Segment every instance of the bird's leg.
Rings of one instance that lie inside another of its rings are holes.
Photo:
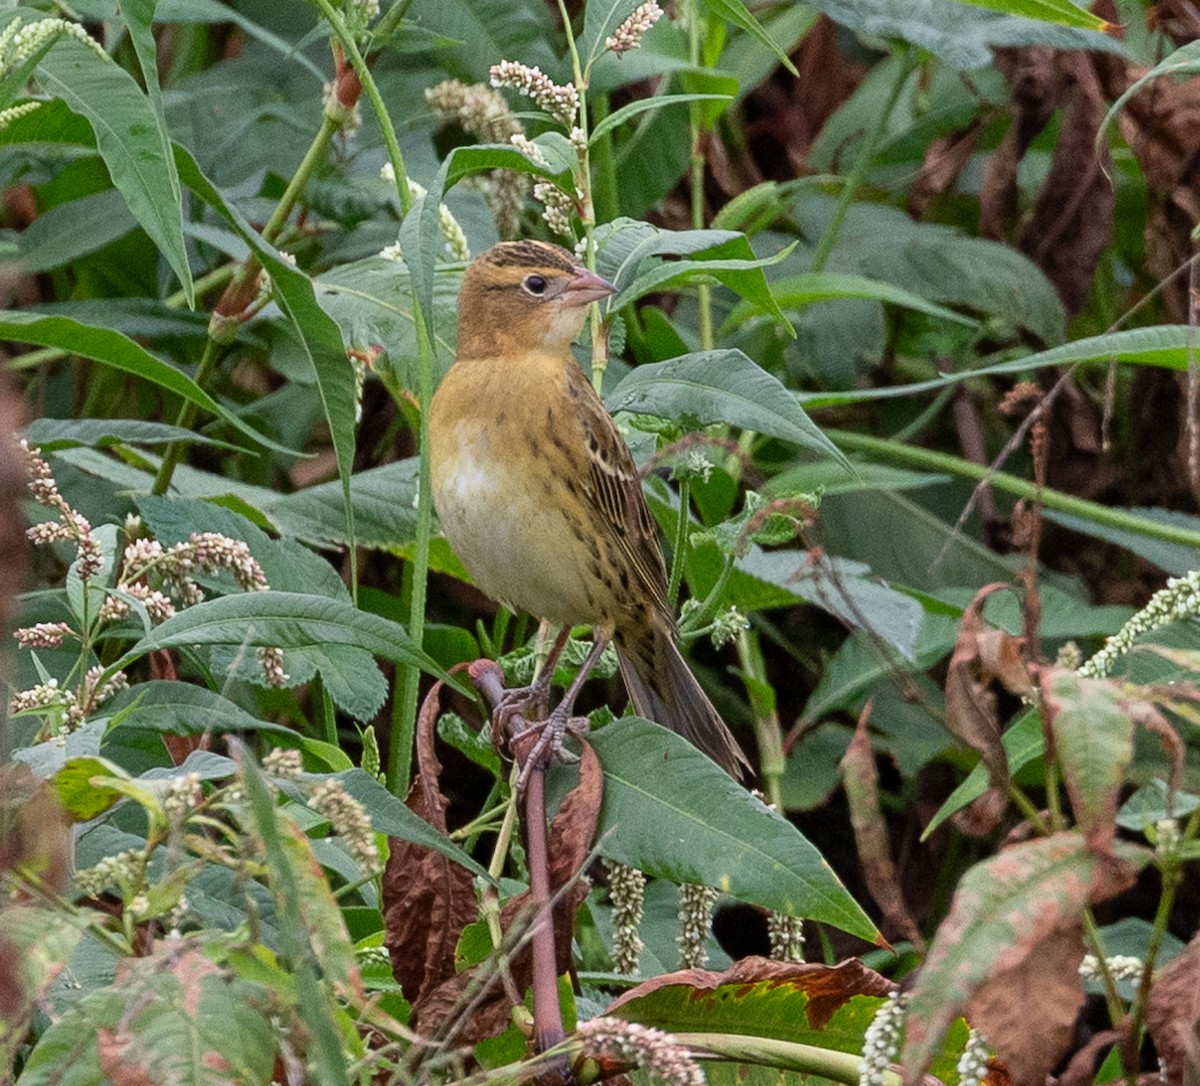
[[[575,700],[609,642],[609,638],[593,631],[593,644],[591,649],[561,701],[545,721],[533,723],[531,727],[539,728],[541,733],[525,760],[518,782],[518,790],[523,790],[530,774],[536,766],[553,758],[561,749],[565,733],[570,723]]]
[[[519,713],[524,716],[532,709],[546,700],[556,670],[557,662],[567,642],[571,626],[562,627],[555,639],[540,671],[530,686],[508,689],[493,711],[493,724],[496,734],[506,735],[511,718]]]

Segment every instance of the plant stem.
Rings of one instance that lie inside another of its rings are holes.
[[[900,56],[899,72],[884,109],[880,110],[869,130],[865,133],[856,158],[850,172],[846,177],[832,216],[814,252],[811,271],[818,272],[823,269],[836,242],[853,199],[865,177],[887,124],[906,83],[916,65],[914,56],[917,51],[907,46]]]
[[[1131,1044],[1135,1050],[1140,1046],[1148,1001],[1151,991],[1154,970],[1162,945],[1178,888],[1182,880],[1182,871],[1178,858],[1167,856],[1161,867],[1162,888],[1148,943],[1145,961],[1133,1006],[1130,1032]]]
[[[586,69],[581,62],[571,25],[570,14],[564,0],[558,0],[558,7],[563,24],[572,67],[572,77],[579,101],[578,126],[582,135],[581,143],[582,151],[577,152],[579,165],[574,175],[575,186],[582,195],[579,201],[579,213],[586,240],[585,263],[590,272],[596,270],[596,249],[594,237],[594,228],[596,220],[591,177],[588,110],[588,86],[591,58]],[[603,379],[607,366],[607,334],[603,328],[598,302],[589,305],[589,324],[591,344],[591,381],[597,393],[602,394]]]
[[[700,103],[689,104],[690,154],[690,168],[689,189],[693,229],[703,229],[705,225],[704,206],[704,179],[706,164],[703,139],[702,117]],[[714,345],[714,336],[712,310],[712,288],[708,283],[698,285],[697,293],[699,312],[699,335],[702,350],[711,350]],[[687,16],[689,62],[696,67],[701,66],[701,25],[702,13],[697,0],[689,0]]]
[[[408,633],[418,648],[423,644],[430,546],[432,535],[432,506],[428,427],[428,407],[433,395],[432,342],[426,315],[422,309],[413,278],[412,299],[418,354],[418,430],[419,468],[416,530],[414,539]],[[414,202],[395,128],[365,59],[340,15],[329,0],[314,0],[333,30],[372,107],[381,130],[393,169],[402,215],[409,215]],[[414,664],[403,667],[400,692],[394,694],[392,734],[389,741],[387,780],[392,793],[402,798],[408,791],[411,769],[411,759],[421,672]],[[396,399],[398,390],[389,383],[389,391]],[[428,198],[441,200],[441,193],[430,193]],[[392,9],[385,22],[393,17]]]
[[[613,221],[620,213],[618,185],[611,133],[605,133],[597,141],[594,147],[588,150],[595,167],[595,183],[593,187],[593,199],[596,217],[600,221]],[[601,93],[590,94],[591,109],[599,125],[609,113],[609,95]]]
[[[153,495],[163,495],[169,489],[174,470],[182,458],[186,447],[183,442],[178,441],[170,443],[165,450],[151,490]],[[202,388],[206,385],[218,361],[221,351],[220,345],[211,336],[206,341],[204,350],[195,375],[195,382]],[[195,403],[188,401],[183,404],[176,417],[175,425],[182,429],[192,429],[199,409]]]
[[[1039,501],[1045,509],[1079,517],[1100,525],[1131,532],[1146,537],[1200,549],[1200,532],[1170,524],[1156,522],[1119,509],[1114,509],[1035,484],[1019,477],[945,453],[905,445],[889,439],[835,429],[825,429],[825,434],[845,451],[860,451],[880,460],[904,463],[934,471],[947,473],[987,483],[995,489],[1032,501]]]
[[[682,578],[685,551],[687,544],[690,501],[690,478],[684,476],[679,483],[679,502],[677,523],[673,543],[672,563],[668,588],[668,599],[673,613],[675,609]]]
[[[768,704],[762,691],[770,688],[757,631],[741,630],[736,639],[737,653],[744,677],[743,681],[748,693],[759,751],[759,766],[762,774],[767,801],[778,810],[784,810],[781,782],[786,766],[780,720],[774,704]]]
[[[262,230],[262,237],[269,242],[273,241],[287,221],[301,194],[318,165],[325,157],[334,134],[338,130],[339,124],[326,114],[319,129],[285,191]],[[174,471],[184,454],[185,446],[183,442],[173,442],[166,449],[151,491],[156,495],[164,495],[169,488]],[[223,345],[216,341],[211,330],[195,378],[196,383],[202,388],[206,386],[223,350]],[[179,428],[192,429],[199,410],[195,404],[189,402],[182,405],[175,422]],[[261,267],[258,258],[251,253],[236,274],[246,280],[257,278]]]
[[[1090,909],[1085,909],[1082,914],[1085,941],[1097,961],[1105,997],[1107,1012],[1113,1028],[1117,1028],[1125,1015],[1125,1010],[1105,955],[1102,941],[1093,915]]]

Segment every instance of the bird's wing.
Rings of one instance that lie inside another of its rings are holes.
[[[585,438],[589,474],[583,481],[584,490],[602,524],[602,530],[617,543],[644,592],[662,613],[669,616],[671,611],[666,595],[667,574],[658,542],[658,528],[646,504],[639,473],[628,448],[585,375],[579,371],[570,374],[572,408],[576,410]]]

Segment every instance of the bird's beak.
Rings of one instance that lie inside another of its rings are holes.
[[[575,269],[576,273],[566,286],[561,296],[562,302],[568,306],[582,306],[616,293],[616,289],[609,281],[580,266]]]

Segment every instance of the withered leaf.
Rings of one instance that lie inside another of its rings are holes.
[[[1162,971],[1153,986],[1147,1006],[1146,1024],[1163,1065],[1168,1086],[1184,1086],[1186,1071],[1190,1068],[1193,1074],[1200,1065],[1200,934]]]
[[[991,986],[1008,977],[1013,983],[1000,989],[1010,998],[1019,990],[1013,1013],[1024,1018],[1025,1039],[1044,1028],[1044,1010],[1030,988],[1051,983],[1042,973],[1042,963],[1057,954],[1051,969],[1058,974],[1066,967],[1068,938],[1076,938],[1084,909],[1131,886],[1138,865],[1149,859],[1146,850],[1126,849],[1121,858],[1091,849],[1081,833],[1069,831],[1017,844],[972,867],[959,883],[949,912],[937,933],[911,997],[903,1054],[906,1083],[917,1083],[938,1048],[952,1019],[966,1010],[978,996],[989,1007]],[[999,1039],[988,1036],[1006,1058],[1012,1054],[999,1048]],[[1009,1025],[1003,1025],[1005,1044],[1010,1039]],[[1082,954],[1081,943],[1069,952]]]
[[[761,998],[764,991],[777,1000],[801,999],[802,1013],[756,1016],[757,1030],[769,1020],[780,1031],[771,1035],[791,1040],[793,1030],[822,1029],[845,1002],[858,995],[885,996],[895,989],[895,984],[855,959],[847,959],[833,966],[805,963],[782,962],[755,956],[742,959],[723,972],[689,969],[654,977],[619,996],[604,1012],[648,1025],[664,1025],[659,1008],[670,1007],[672,1023],[693,1019],[701,1029],[738,1032],[737,1023],[745,1018],[741,1006],[745,1000]]]
[[[579,783],[567,796],[550,826],[548,844],[555,939],[556,970],[560,976],[570,969],[575,916],[589,889],[581,874],[588,859],[602,800],[603,775],[600,763],[589,743],[582,743]],[[504,1031],[509,1026],[512,1005],[492,960],[450,976],[442,983],[427,990],[413,1005],[413,1019],[420,1018],[424,1032],[444,1032],[455,1018],[452,1032],[456,1039],[472,1043]],[[525,929],[507,962],[512,985],[519,994],[530,987],[533,963],[527,929],[535,908],[530,894],[527,890],[508,900],[501,910],[501,929],[507,934]]]
[[[986,627],[982,614],[987,598],[1008,585],[994,583],[981,588],[964,612],[955,647],[948,665],[946,684],[946,724],[949,730],[980,755],[988,771],[990,788],[971,807],[972,819],[982,832],[991,829],[1002,811],[1008,780],[1007,759],[1002,745],[996,698],[990,682],[999,674],[990,668],[1000,668],[1008,682],[1015,682],[1015,672],[1019,670],[1020,642],[1009,635]],[[1005,645],[996,635],[1016,644]]]
[[[886,824],[878,803],[878,777],[867,723],[871,706],[869,702],[859,719],[854,736],[841,762],[842,776],[858,853],[864,870],[865,882],[873,899],[880,908],[887,926],[912,942],[920,952],[924,952],[924,940],[907,907],[898,873],[892,857]]]
[[[389,858],[382,877],[384,945],[388,948],[394,976],[415,1008],[422,996],[455,975],[454,950],[463,928],[477,917],[477,902],[469,871],[441,854],[413,842],[390,837]],[[416,727],[416,775],[406,801],[411,810],[445,833],[447,800],[439,788],[441,766],[434,749],[434,732],[442,683],[433,686],[421,707]]]

